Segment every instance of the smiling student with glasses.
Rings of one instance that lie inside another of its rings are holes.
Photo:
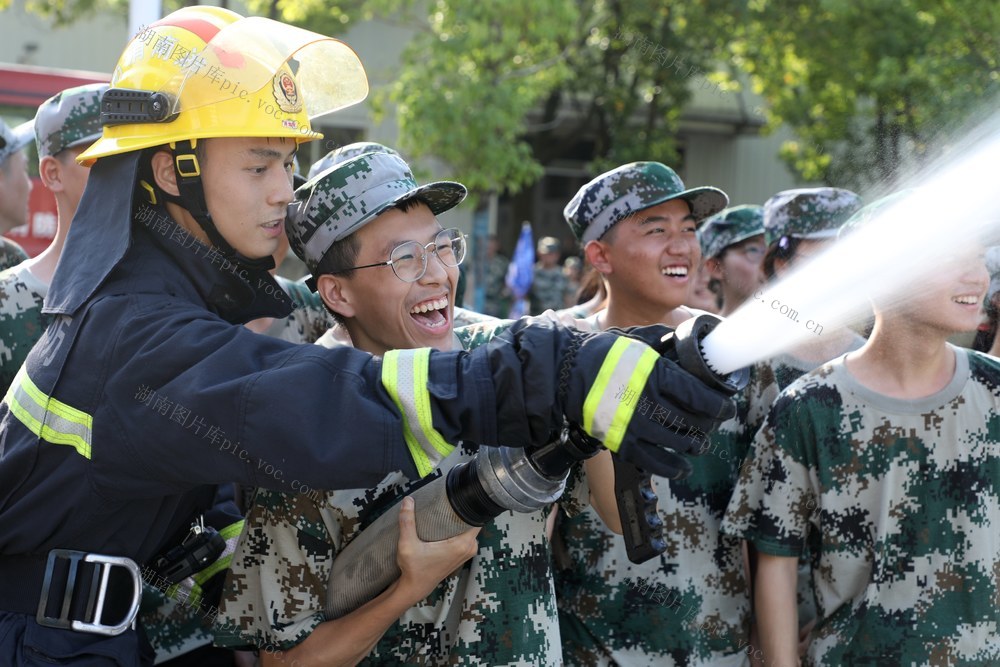
[[[393,472],[374,488],[307,494],[260,489],[248,514],[244,538],[233,557],[220,623],[240,628],[240,635],[222,643],[277,647],[287,664],[485,664],[561,665],[558,618],[545,530],[545,514],[505,512],[488,525],[440,542],[423,542],[416,536],[413,508],[402,505],[398,559],[402,577],[370,603],[337,619],[325,620],[330,569],[343,548],[418,480]],[[379,355],[393,349],[432,347],[438,350],[473,349],[512,324],[506,320],[455,329],[453,305],[459,267],[466,255],[466,239],[458,229],[442,229],[435,216],[461,202],[466,192],[459,183],[441,182],[418,186],[405,162],[394,153],[375,150],[327,168],[299,189],[286,226],[293,251],[305,260],[326,306],[340,323],[317,342],[325,346],[347,345]],[[460,444],[437,467],[443,473],[472,456],[473,448]],[[263,667],[283,663],[266,651],[261,653]],[[612,480],[594,492],[613,499]],[[332,333],[346,328],[350,341]]]

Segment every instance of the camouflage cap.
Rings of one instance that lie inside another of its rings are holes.
[[[560,252],[562,246],[558,238],[547,236],[540,239],[537,244],[536,253],[539,254],[544,254],[556,252]]]
[[[4,164],[8,157],[20,150],[24,149],[34,139],[33,128],[33,120],[21,124],[14,128],[9,127],[3,120],[0,120],[0,165]]]
[[[335,165],[362,154],[374,152],[381,152],[399,156],[398,152],[382,144],[374,142],[355,142],[332,150],[311,166],[307,178],[311,179],[317,175]]]
[[[774,195],[764,203],[765,242],[769,245],[784,237],[818,240],[834,238],[841,225],[857,211],[861,208],[861,198],[850,190],[828,187],[785,190]]]
[[[697,222],[722,210],[728,203],[728,197],[723,191],[712,187],[703,187],[686,190],[683,182],[672,169],[658,162],[634,162],[619,167],[597,177],[582,187],[564,209],[564,216],[574,235],[582,244],[599,239],[616,224],[637,212],[674,199],[682,199],[689,204],[693,216]]]
[[[717,257],[728,247],[753,237],[764,234],[763,207],[754,205],[743,205],[726,209],[706,220],[705,224],[699,228],[697,232],[703,255],[705,259]]]
[[[34,132],[40,158],[56,155],[65,149],[92,143],[102,136],[102,128],[100,120],[101,96],[109,87],[107,83],[96,83],[76,87],[61,91],[41,104],[36,113],[34,123]]]
[[[467,190],[461,183],[447,181],[436,182],[421,186],[417,184],[408,165],[398,155],[386,152],[373,152],[360,155],[331,167],[310,180],[296,191],[296,201],[290,205],[285,225],[292,251],[303,260],[314,274],[318,265],[333,243],[352,234],[401,201],[413,197],[419,197],[426,201],[435,216],[454,207],[466,197]]]

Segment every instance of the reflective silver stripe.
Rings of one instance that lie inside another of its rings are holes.
[[[602,442],[610,451],[617,451],[621,443],[642,391],[658,357],[654,350],[640,341],[620,337],[609,351],[585,400],[583,413],[585,431]]]
[[[27,428],[38,437],[50,443],[70,446],[87,459],[91,459],[92,431],[92,417],[88,414],[47,395],[33,383],[22,365],[4,399],[10,408],[11,413]]]
[[[404,419],[404,438],[421,477],[429,474],[454,448],[434,429],[427,385],[429,377],[430,348],[411,350],[395,350],[387,352],[383,358],[382,381]]]

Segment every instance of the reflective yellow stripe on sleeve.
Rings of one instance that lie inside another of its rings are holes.
[[[652,348],[641,342],[621,336],[611,347],[585,400],[583,408],[584,430],[599,440],[611,451],[618,451],[641,394],[659,356]]]
[[[78,453],[88,459],[91,459],[92,429],[92,416],[43,393],[32,381],[22,366],[4,398],[14,416],[27,428],[38,437],[54,444],[67,445],[74,447]]]
[[[403,417],[404,439],[421,477],[430,473],[454,449],[433,426],[432,413],[428,390],[430,348],[422,348],[413,350],[393,350],[384,354],[382,368],[382,383]]]

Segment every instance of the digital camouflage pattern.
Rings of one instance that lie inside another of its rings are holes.
[[[28,146],[34,138],[33,129],[33,120],[21,124],[13,128],[9,126],[0,118],[0,166],[2,166],[8,157]]]
[[[468,309],[455,306],[453,310],[453,327],[457,330],[461,328],[479,324],[484,324],[491,327],[495,327],[498,322],[498,318]]]
[[[761,552],[796,558],[811,534],[818,547],[812,581],[820,611],[806,665],[996,665],[1000,659],[1000,445],[1000,360],[950,345],[957,358],[954,377],[945,389],[926,398],[911,401],[888,398],[861,386],[847,371],[842,357],[801,378],[779,396],[753,446],[756,454],[741,476],[723,524],[724,532],[751,540]]]
[[[748,388],[738,396],[737,417],[725,423],[702,448],[703,457],[695,461],[695,475],[681,483],[655,479],[661,516],[665,517],[668,534],[677,538],[662,557],[638,566],[628,561],[622,540],[608,531],[594,511],[584,508],[590,492],[585,479],[576,473],[559,505],[573,518],[561,517],[556,546],[562,568],[557,571],[557,593],[566,664],[594,665],[617,664],[625,665],[696,664],[743,664],[747,645],[749,604],[742,572],[742,555],[738,540],[720,537],[717,529],[747,445],[777,390],[765,367],[764,375],[752,374]],[[587,319],[592,327],[597,318]]]
[[[845,189],[827,187],[784,190],[774,195],[764,203],[765,240],[768,246],[786,236],[807,239],[828,239],[836,237],[839,228],[856,212],[861,208],[861,199],[857,194]]]
[[[382,144],[374,142],[356,142],[333,149],[311,166],[307,178],[310,180],[337,164],[344,162],[359,155],[374,152],[381,152],[399,156],[397,151]]]
[[[49,317],[42,314],[42,305],[49,286],[36,277],[23,264],[0,272],[0,395],[5,394],[34,344],[40,339],[45,330]]]
[[[720,426],[703,445],[690,478],[673,482],[654,476],[653,481],[669,547],[665,553],[640,565],[629,562],[623,539],[608,530],[594,510],[588,507],[589,486],[578,468],[560,502],[561,512],[553,542],[557,560],[556,585],[564,657],[568,666],[735,666],[747,664],[750,622],[749,590],[744,574],[741,540],[720,534],[722,519],[749,444],[778,390],[766,366],[753,371],[748,387],[737,396],[737,415]]]
[[[560,310],[566,308],[566,298],[572,288],[560,265],[550,268],[545,268],[539,263],[534,266],[533,280],[530,291],[531,314],[539,314],[547,310]]]
[[[56,155],[65,149],[92,143],[101,137],[102,131],[100,120],[101,96],[108,86],[105,82],[80,86],[61,91],[41,104],[35,114],[34,129],[39,158]]]
[[[433,213],[437,215],[456,206],[466,197],[467,189],[459,183],[444,181],[418,186],[408,165],[397,155],[384,152],[363,154],[341,163],[333,169],[323,172],[296,190],[296,200],[290,208],[290,214],[286,220],[286,230],[292,251],[304,261],[311,272],[316,275],[317,265],[333,243],[350,235],[402,200],[417,196],[425,200]]]
[[[703,258],[707,259],[719,256],[726,248],[756,236],[764,234],[763,207],[751,205],[744,205],[726,209],[708,219],[697,231],[698,239],[701,247]]]
[[[324,305],[318,293],[314,292],[302,281],[293,281],[281,276],[275,276],[275,280],[291,299],[294,309],[288,317],[275,321],[269,329],[263,333],[269,336],[296,343],[314,343],[336,322]]]
[[[770,359],[758,362],[751,367],[751,377],[755,374],[768,375],[774,378],[775,392],[767,396],[765,401],[751,408],[761,415],[765,415],[778,394],[807,373],[817,368],[817,364],[799,358],[787,353],[782,353]],[[800,627],[803,627],[816,618],[817,607],[812,590],[811,583],[813,565],[811,558],[810,550],[807,546],[800,558],[797,585],[797,604]],[[847,340],[844,347],[833,355],[834,358],[861,348],[866,340],[853,332]],[[751,443],[756,433],[756,429],[749,434]],[[752,455],[752,449],[748,457],[747,466]]]
[[[28,259],[28,257],[24,250],[16,243],[4,237],[0,237],[0,271],[14,267]]]
[[[156,653],[158,661],[173,659],[213,642],[214,634],[210,625],[196,608],[169,598],[164,592],[154,586],[144,583],[139,614],[139,619],[146,637]]]
[[[506,277],[509,261],[505,256],[496,255],[487,262],[485,294],[483,313],[497,317],[504,318],[510,316],[511,298],[510,292],[506,285]]]
[[[578,241],[582,244],[599,239],[613,226],[633,214],[672,199],[683,199],[690,205],[692,214],[697,222],[724,209],[728,203],[728,196],[718,188],[706,187],[686,189],[682,180],[670,167],[657,162],[634,162],[619,167],[597,177],[582,187],[574,196],[564,209],[564,217]]]
[[[440,665],[561,665],[557,617],[545,525],[545,513],[517,514],[506,512],[481,530],[477,555],[439,585],[427,599],[411,609],[386,632],[362,665],[409,664]],[[387,476],[376,488],[302,494],[258,490],[227,583],[218,623],[241,629],[230,637],[217,637],[217,643],[233,646],[272,646],[283,651],[303,641],[323,620],[332,561],[349,541],[406,492],[409,482],[400,472]],[[459,335],[464,344],[481,344],[510,323],[503,323],[491,333],[485,323]],[[443,471],[471,457],[474,451],[458,446],[439,468]]]

